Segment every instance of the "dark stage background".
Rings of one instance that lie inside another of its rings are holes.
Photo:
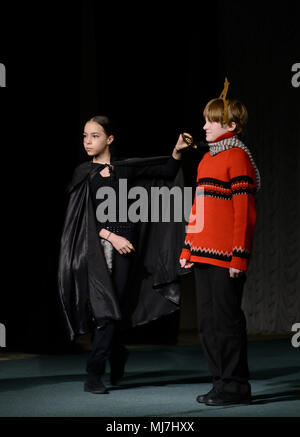
[[[66,9],[48,2],[38,9],[28,6],[18,7],[18,14],[7,10],[1,16],[1,39],[0,62],[5,64],[7,71],[7,88],[0,88],[2,151],[2,235],[5,262],[2,275],[0,320],[7,328],[7,346],[14,349],[47,351],[65,345],[65,335],[58,311],[56,278],[58,249],[66,202],[64,191],[75,166],[86,159],[81,143],[84,121],[96,113],[109,113],[115,120],[119,150],[125,156],[150,156],[170,154],[181,130],[189,131],[196,139],[204,139],[202,111],[207,101],[221,93],[226,75],[231,83],[229,95],[244,101],[249,111],[249,124],[244,140],[252,151],[262,175],[262,189],[258,197],[258,221],[244,302],[249,334],[289,334],[293,323],[300,322],[300,251],[299,210],[300,88],[292,86],[292,65],[300,62],[299,37],[299,7],[296,2],[288,1],[281,5],[269,2],[218,1],[206,4],[202,2],[195,8],[186,2],[179,7],[172,4],[162,11],[161,4],[145,3],[138,5],[84,1]],[[190,274],[182,281],[184,295],[181,313],[139,329],[130,334],[128,341],[175,342],[179,330],[196,329],[194,309],[193,280]],[[183,167],[187,186],[194,185],[200,152],[190,150],[185,153]]]

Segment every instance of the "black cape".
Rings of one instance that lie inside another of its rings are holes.
[[[134,259],[129,276],[125,308],[121,311],[107,266],[102,246],[96,230],[96,217],[90,190],[89,180],[98,169],[89,161],[80,165],[75,169],[72,180],[67,189],[69,198],[61,240],[58,273],[58,289],[68,333],[71,340],[77,335],[85,334],[91,330],[91,312],[99,327],[108,319],[121,320],[125,327],[143,324],[178,310],[180,301],[180,284],[179,275],[185,274],[179,263],[179,256],[183,245],[185,233],[185,224],[184,219],[180,222],[171,221],[167,223],[160,221],[156,223],[138,223],[138,228]],[[182,170],[179,166],[176,177],[172,180],[141,178],[135,181],[135,185],[143,186],[150,193],[151,186],[180,186],[183,194],[184,183]],[[161,156],[148,158],[132,158],[113,162],[113,166],[145,166],[163,164],[171,157]]]

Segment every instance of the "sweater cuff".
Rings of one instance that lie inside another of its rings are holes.
[[[232,267],[242,271],[247,271],[248,265],[248,259],[246,258],[242,258],[233,256],[231,261],[230,263],[230,267]]]
[[[184,259],[189,260],[191,255],[191,254],[190,250],[189,250],[185,248],[183,248],[180,256],[180,259]]]

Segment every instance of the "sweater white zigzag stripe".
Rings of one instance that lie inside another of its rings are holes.
[[[249,255],[250,251],[247,249],[240,246],[239,247],[235,246],[232,251],[225,251],[197,246],[192,245],[189,241],[185,240],[185,244],[190,246],[190,250],[193,251],[199,251],[210,254],[219,255],[229,256],[229,257],[233,255],[233,252],[237,252],[241,254],[245,253],[245,254]]]

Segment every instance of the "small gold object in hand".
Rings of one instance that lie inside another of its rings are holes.
[[[191,146],[196,149],[197,147],[197,146],[195,143],[194,145],[194,141],[192,136],[188,136],[183,133],[181,134],[183,139],[186,143],[187,144],[190,146]]]

